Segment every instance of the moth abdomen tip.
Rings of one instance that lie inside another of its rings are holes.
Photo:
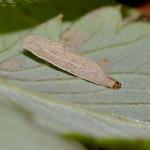
[[[112,88],[114,89],[118,89],[121,88],[121,83],[119,81],[115,81],[115,82]]]

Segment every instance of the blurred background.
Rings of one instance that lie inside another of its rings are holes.
[[[61,13],[64,15],[64,21],[72,21],[82,16],[86,13],[97,8],[105,6],[116,5],[122,4],[128,6],[138,9],[143,15],[144,17],[149,19],[150,15],[150,2],[147,0],[131,0],[133,1],[125,0],[116,0],[118,1],[112,0],[88,0],[84,1],[78,0],[30,0],[22,0],[24,1],[19,0],[15,1],[16,0],[4,0],[6,1],[1,0],[0,3],[0,33],[4,33],[8,32],[22,29],[38,25],[38,24],[47,20]]]

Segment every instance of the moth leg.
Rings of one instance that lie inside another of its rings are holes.
[[[109,60],[105,59],[101,59],[103,60],[100,60],[99,65],[104,71],[107,71],[112,65],[112,64]]]

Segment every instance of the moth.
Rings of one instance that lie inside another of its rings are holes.
[[[80,54],[73,52],[74,51],[70,48],[61,43],[54,41],[38,36],[34,35],[30,35],[25,38],[23,44],[23,48],[29,51],[40,58],[47,61],[48,62],[59,68],[60,68],[78,77],[100,85],[108,87],[114,89],[118,89],[121,87],[121,83],[114,79],[108,75],[107,74],[103,68],[103,67],[87,58],[80,55]]]

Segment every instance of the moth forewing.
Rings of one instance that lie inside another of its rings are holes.
[[[54,41],[49,40],[45,38],[43,38],[39,36],[32,35],[27,37],[24,40],[23,47],[37,56],[60,68],[81,78],[101,85],[115,89],[117,89],[121,87],[121,84],[117,81],[108,76],[100,66],[94,62],[87,58],[82,56],[77,53],[74,53],[72,49],[71,51],[70,48],[65,46],[61,43]]]

